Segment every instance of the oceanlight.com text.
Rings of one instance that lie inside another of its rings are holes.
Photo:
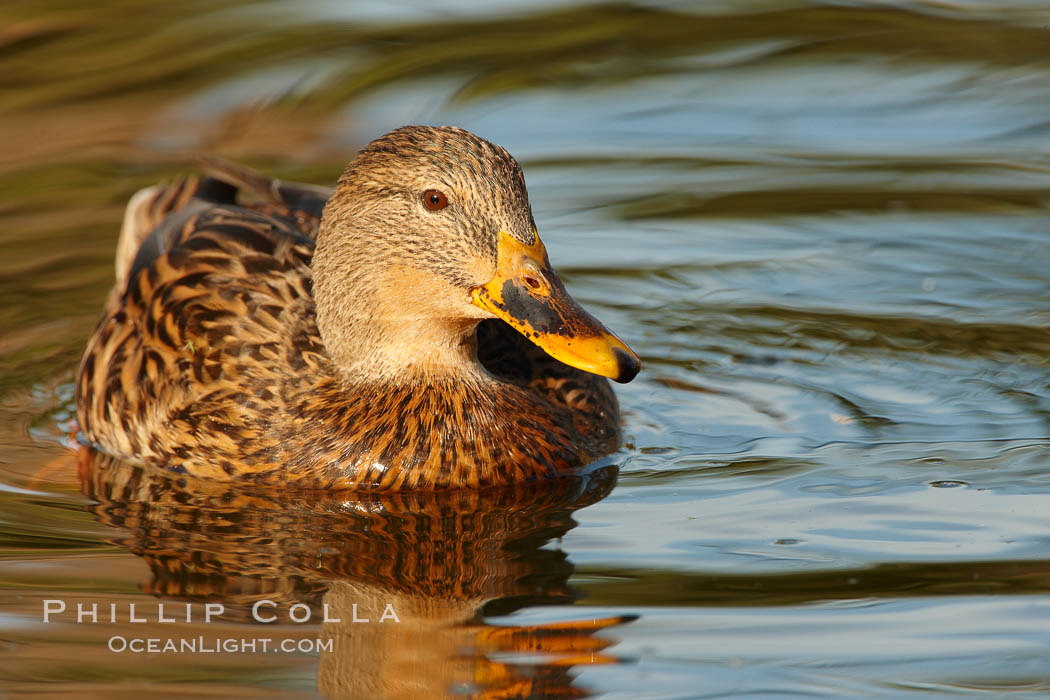
[[[275,639],[269,638],[207,637],[203,636],[183,638],[143,638],[116,635],[108,639],[107,647],[113,653],[152,654],[175,653],[303,653],[308,654],[333,651],[333,639],[307,638],[296,639],[292,638]]]

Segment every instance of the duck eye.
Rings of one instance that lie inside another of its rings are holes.
[[[448,204],[447,196],[440,191],[431,189],[424,192],[422,196],[422,200],[425,207],[431,211],[438,211],[445,208]]]

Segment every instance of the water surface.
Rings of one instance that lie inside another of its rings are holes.
[[[0,9],[0,541],[0,687],[12,695],[140,696],[359,697],[378,692],[633,697],[1043,696],[1050,692],[1050,305],[1050,117],[1050,12],[1042,2],[759,2],[597,4],[520,0],[485,9],[452,0],[387,7],[385,3],[157,3],[123,0],[104,7],[20,1]],[[108,290],[123,204],[136,189],[185,171],[192,152],[215,152],[286,178],[331,184],[359,145],[403,123],[456,123],[508,148],[524,166],[539,229],[571,292],[641,354],[646,370],[620,394],[626,441],[608,471],[547,493],[506,493],[482,498],[269,500],[190,490],[123,468],[107,470],[71,450],[71,387],[76,364]],[[107,639],[134,635],[163,637],[209,635],[342,640],[335,652],[134,654],[111,652]],[[154,619],[158,604],[226,602],[226,613],[213,623],[41,623],[44,599],[140,605]],[[405,627],[253,622],[250,605],[262,599],[337,609],[394,601],[405,611]]]

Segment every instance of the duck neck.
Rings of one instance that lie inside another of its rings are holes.
[[[335,314],[339,328],[321,332],[330,356],[345,379],[355,384],[392,384],[411,385],[445,379],[480,379],[485,373],[477,359],[476,322],[459,324],[439,323],[433,320],[369,314],[367,308],[356,308]]]

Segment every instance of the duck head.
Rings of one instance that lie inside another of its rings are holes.
[[[486,318],[500,318],[561,363],[626,383],[638,373],[641,364],[633,351],[572,299],[552,267],[533,220],[522,170],[506,150],[459,128],[408,126],[393,131],[368,144],[347,167],[325,209],[312,264],[318,326],[329,352],[340,366],[353,374],[387,376],[416,371],[439,373],[477,365],[473,341],[476,324]]]

